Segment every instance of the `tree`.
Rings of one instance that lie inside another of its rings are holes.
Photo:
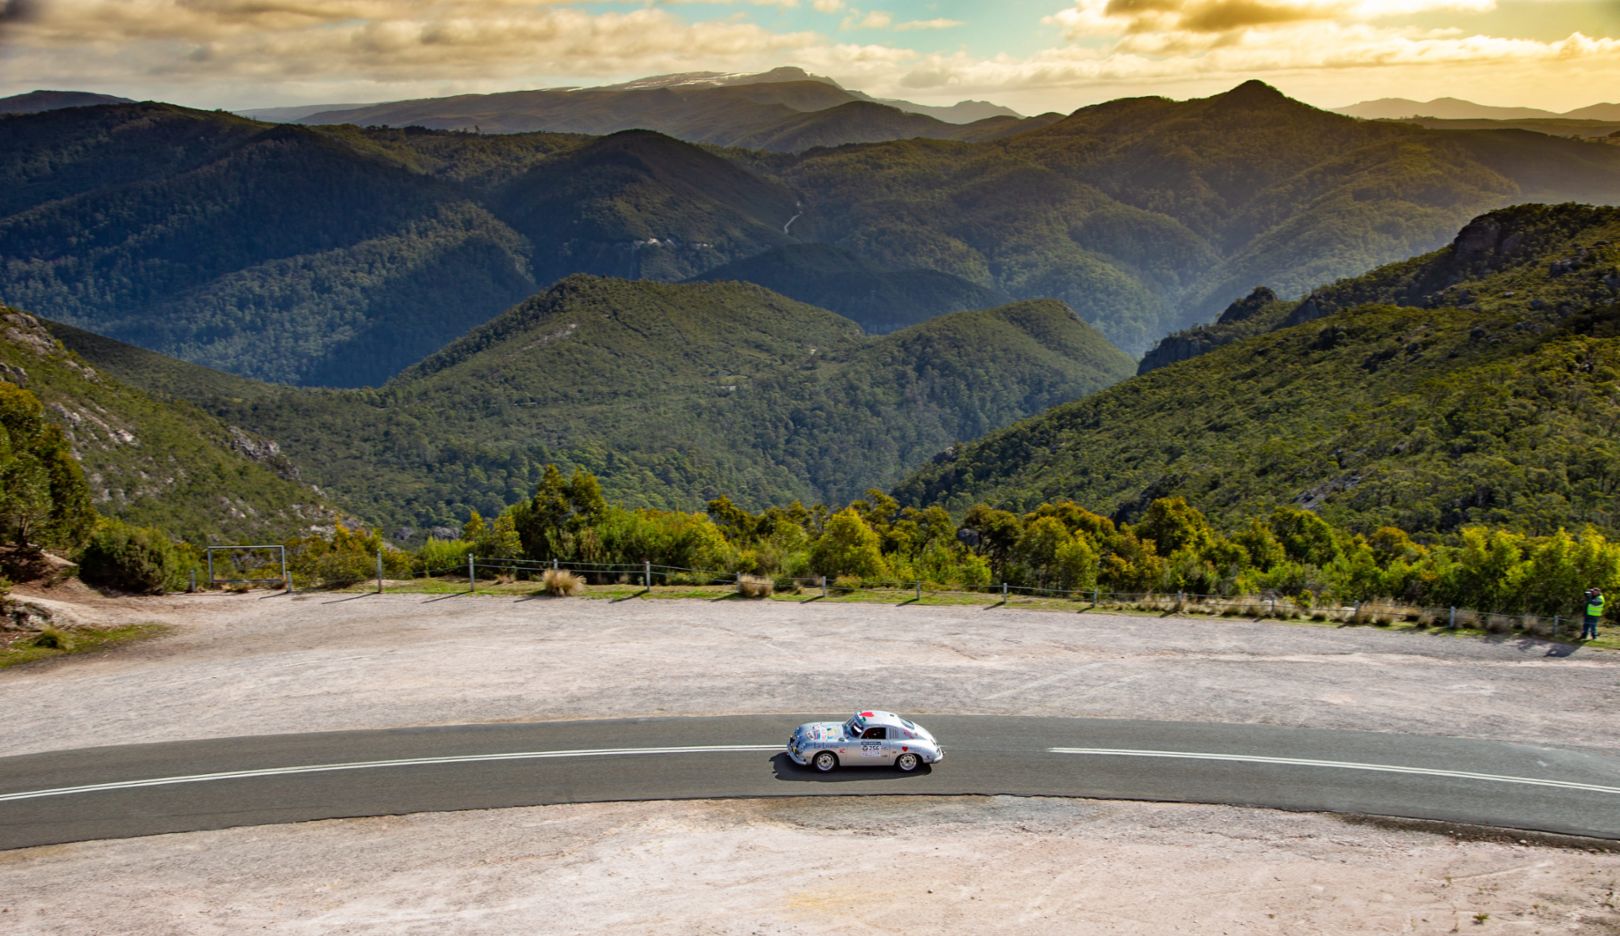
[[[1314,512],[1294,507],[1281,506],[1273,510],[1269,525],[1290,559],[1324,568],[1335,559],[1339,552],[1332,527]]]
[[[571,559],[588,550],[593,538],[586,535],[588,530],[606,517],[608,509],[598,478],[579,468],[566,480],[555,465],[547,463],[539,486],[531,499],[512,507],[514,525],[525,555],[534,560]]]
[[[87,482],[59,427],[45,419],[43,406],[31,392],[0,380],[0,536],[20,546],[34,545],[67,550],[75,549],[86,541],[96,521]]]
[[[869,579],[882,577],[886,572],[878,535],[853,508],[846,508],[832,516],[827,522],[821,537],[817,539],[811,554],[812,567],[821,574],[831,577],[848,575]]]
[[[1185,549],[1198,556],[1207,552],[1215,537],[1214,531],[1203,514],[1188,503],[1183,496],[1155,499],[1138,523],[1132,526],[1138,536],[1154,541],[1158,554],[1167,556]]]

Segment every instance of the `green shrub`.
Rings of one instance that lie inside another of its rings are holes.
[[[165,534],[154,528],[135,527],[112,518],[102,518],[79,559],[80,577],[89,584],[135,594],[159,594],[169,589],[182,587],[187,564],[177,547]]]
[[[28,641],[29,645],[41,649],[51,649],[67,651],[73,649],[74,643],[72,635],[65,631],[52,627],[46,629]]]
[[[463,539],[445,540],[429,537],[416,554],[416,568],[424,575],[436,575],[464,573],[467,567],[467,558],[473,546],[473,542]]]

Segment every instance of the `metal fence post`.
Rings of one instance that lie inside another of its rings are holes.
[[[213,550],[210,546],[206,552],[209,582],[211,588],[215,578],[213,558]]]
[[[1455,606],[1450,606],[1448,628],[1451,629],[1456,629],[1456,610]]]
[[[473,593],[476,589],[475,568],[475,557],[469,552],[468,561],[469,593]]]
[[[650,589],[651,580],[650,577],[650,560],[644,560],[644,588],[651,590]]]
[[[1553,624],[1553,635],[1555,638],[1561,635],[1562,630],[1561,621],[1561,616],[1555,614]]]
[[[193,593],[197,592],[197,571],[194,566],[190,571],[189,585],[188,592]]]
[[[916,600],[920,602],[922,598],[922,584],[920,580],[916,584]]]
[[[1008,583],[1003,580],[1002,587],[1002,603],[1005,604],[1008,599]]]
[[[823,575],[820,582],[821,586],[822,596],[824,598],[828,597],[829,592],[828,588],[827,577]]]
[[[380,546],[377,552],[377,594],[383,594],[383,552]]]
[[[1096,608],[1099,604],[1100,589],[1093,587],[1092,606]]]
[[[281,561],[284,590],[289,593],[292,591],[292,585],[288,569],[286,557],[285,547],[283,546],[280,551],[281,555]]]
[[[552,562],[552,570],[559,570],[559,561],[557,557],[553,557]]]

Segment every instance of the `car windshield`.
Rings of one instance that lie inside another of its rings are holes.
[[[865,728],[865,722],[858,714],[847,722],[845,728],[845,733],[847,737],[860,737]]]

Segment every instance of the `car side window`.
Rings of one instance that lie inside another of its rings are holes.
[[[862,740],[867,740],[876,739],[880,740],[886,738],[886,728],[881,726],[872,726],[867,729],[862,736]]]

